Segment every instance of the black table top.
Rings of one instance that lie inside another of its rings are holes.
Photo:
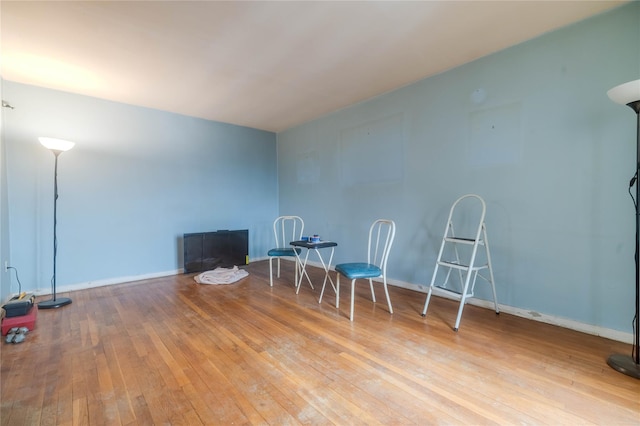
[[[328,241],[312,242],[300,240],[301,241],[293,241],[289,244],[296,247],[301,247],[309,249],[315,249],[333,247],[337,246],[337,243],[335,242]]]

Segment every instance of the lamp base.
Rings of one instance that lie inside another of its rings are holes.
[[[40,302],[38,304],[39,309],[50,309],[59,308],[61,307],[72,303],[72,299],[64,297],[62,298],[58,298]]]
[[[640,364],[636,364],[631,356],[627,355],[617,354],[613,354],[607,359],[607,363],[610,367],[619,372],[634,378],[640,379]]]

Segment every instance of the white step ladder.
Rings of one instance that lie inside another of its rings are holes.
[[[460,300],[454,331],[458,331],[464,306],[467,300],[473,296],[477,277],[481,278],[491,286],[496,314],[500,314],[497,300],[485,223],[486,204],[480,196],[473,194],[467,194],[456,200],[451,208],[450,212],[423,310],[422,316],[426,316],[429,303],[434,287]],[[441,284],[436,285],[436,279],[440,268],[444,268],[447,272]],[[457,271],[458,281],[450,280],[453,270]],[[463,230],[457,235],[454,230],[454,221],[459,231]],[[488,276],[481,274],[484,270],[488,271]]]

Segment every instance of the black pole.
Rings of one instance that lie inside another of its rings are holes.
[[[53,298],[50,300],[39,302],[37,307],[44,309],[58,308],[72,303],[71,298],[57,298],[56,289],[56,275],[57,241],[57,235],[56,231],[57,227],[57,210],[58,188],[57,179],[58,157],[62,151],[56,150],[52,150],[55,157],[54,168],[54,205],[53,210],[54,214],[53,221],[53,266],[52,289]]]
[[[54,155],[55,159],[54,164],[54,188],[53,227],[53,278],[52,276],[53,284],[53,301],[56,302],[56,272],[57,244],[57,208],[58,190],[57,179],[58,159],[60,152],[58,151],[54,151]]]
[[[636,111],[637,117],[637,155],[636,178],[635,184],[636,188],[636,195],[635,199],[636,207],[636,232],[635,259],[636,271],[635,291],[636,295],[635,300],[635,349],[634,360],[637,370],[640,363],[640,261],[640,187],[640,105],[640,101],[636,101],[633,106],[629,105]]]
[[[635,315],[633,320],[634,342],[631,356],[616,354],[610,356],[607,361],[608,365],[617,371],[640,380],[640,275],[640,265],[639,261],[640,253],[640,151],[640,100],[626,104],[637,113],[637,150],[636,173],[633,181],[636,189],[635,202],[636,225],[635,244]]]

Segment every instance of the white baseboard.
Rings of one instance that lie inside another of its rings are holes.
[[[183,269],[175,270],[146,274],[131,276],[126,276],[94,281],[90,281],[57,287],[56,293],[60,293],[93,288],[104,286],[126,283],[175,275],[183,273]],[[51,294],[51,289],[38,289],[33,292],[38,296]]]
[[[501,304],[498,304],[500,311],[509,314],[535,321],[554,325],[588,334],[594,335],[629,344],[633,344],[633,334],[580,322],[533,311],[528,311],[524,309]],[[426,298],[427,289],[427,285],[418,285],[397,280],[388,279],[388,284],[398,287],[413,290],[424,294]],[[475,298],[469,298],[466,303],[492,310],[495,309],[493,302]],[[433,296],[442,297],[455,300],[455,297],[445,292],[441,292],[434,288]],[[321,262],[316,262],[308,261],[308,265],[322,268]],[[374,280],[380,282],[380,279]]]
[[[499,311],[505,313],[535,321],[554,325],[588,334],[594,335],[621,342],[633,344],[633,334],[620,331],[587,324],[572,320],[527,310],[498,303]],[[388,280],[388,284],[417,291],[426,294],[428,290],[426,285],[422,286],[417,285],[394,280]],[[481,307],[492,310],[496,310],[493,301],[474,298],[467,299],[467,304]],[[434,287],[434,296],[456,300],[455,297]]]
[[[591,325],[572,320],[501,304],[499,304],[500,311],[513,315],[535,321],[554,325],[573,330],[633,345],[633,334],[598,326]],[[58,287],[57,293],[81,290],[103,286],[119,284],[174,275],[183,273],[183,269],[140,275],[120,277],[95,281],[91,281]],[[427,290],[425,286],[390,279],[387,284],[426,294]],[[493,302],[481,299],[471,298],[466,303],[492,310],[494,309]],[[435,289],[433,295],[453,299],[455,298],[443,292],[439,292]],[[38,296],[51,294],[50,290],[39,289],[34,292]],[[308,261],[307,265],[322,268],[321,262]],[[269,259],[267,258],[254,258],[252,262]],[[293,260],[286,258],[282,260]]]

